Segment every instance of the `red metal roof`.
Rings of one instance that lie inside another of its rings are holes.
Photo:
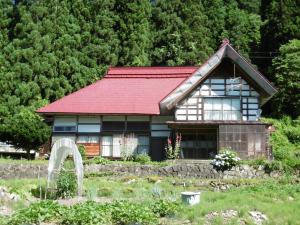
[[[48,114],[132,114],[155,115],[160,114],[159,106],[159,102],[165,97],[195,71],[198,67],[119,67],[114,68],[110,68],[106,76],[101,80],[60,99],[38,110],[37,113]]]

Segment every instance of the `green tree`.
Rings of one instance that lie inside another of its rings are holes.
[[[13,10],[13,6],[10,0],[3,0],[1,1],[0,2],[0,49],[1,49],[5,46],[6,46],[9,40],[9,37],[10,25],[12,22]],[[1,60],[0,62],[1,64]]]
[[[239,6],[239,8],[245,10],[250,13],[259,14],[261,4],[261,0],[237,0],[237,2]]]
[[[27,143],[29,148],[33,148],[30,142],[34,143],[36,149],[38,142],[33,137],[26,135],[13,136],[8,134],[6,129],[13,126],[13,122],[22,121],[15,125],[20,131],[24,132],[31,123],[33,128],[39,128],[41,119],[27,113],[20,115],[20,111],[27,109],[32,111],[40,106],[40,102],[51,102],[88,84],[102,77],[108,65],[116,65],[118,60],[118,39],[114,29],[116,22],[116,17],[113,12],[114,1],[65,0],[46,0],[44,1],[21,1],[13,7],[12,2],[4,4],[0,11],[1,25],[0,48],[0,119],[2,127],[0,131],[0,140],[12,143],[19,147],[21,143]],[[46,129],[39,129],[39,133],[33,132],[38,140],[49,134]],[[24,115],[29,116],[30,121],[26,122]],[[8,12],[11,7],[13,13]],[[16,127],[12,127],[13,132]]]
[[[118,14],[119,18],[115,29],[118,35],[121,46],[119,56],[119,65],[145,66],[151,64],[150,52],[152,45],[152,36],[150,20],[151,16],[151,5],[149,0],[140,0],[130,1],[116,0],[115,8],[115,12]]]
[[[209,27],[213,28],[212,33],[211,43],[213,48],[216,49],[224,38],[228,38],[235,48],[237,48],[244,56],[248,56],[251,50],[251,47],[258,45],[260,42],[260,28],[262,24],[261,20],[259,15],[253,12],[249,9],[247,5],[247,1],[223,0],[204,0],[203,3],[205,8],[205,12],[208,18]]]
[[[223,39],[224,38],[228,38],[233,43],[234,47],[238,49],[244,56],[248,56],[252,45],[258,45],[260,41],[260,28],[262,24],[261,20],[259,15],[252,13],[250,13],[245,10],[240,9],[234,1],[230,1],[226,6],[225,28],[221,35]]]
[[[263,21],[263,25],[261,28],[261,40],[260,51],[264,53],[264,58],[257,61],[261,71],[266,75],[267,75],[269,79],[274,80],[273,72],[271,68],[272,62],[272,57],[276,56],[280,46],[286,43],[292,39],[300,39],[300,1],[288,0],[281,1],[275,0],[262,0],[260,13]]]
[[[20,111],[16,114],[9,116],[4,119],[4,123],[0,124],[0,139],[9,141],[7,142],[12,144],[16,147],[26,150],[29,159],[30,150],[36,150],[37,146],[41,145],[49,138],[50,134],[50,129],[41,119],[36,113],[28,108],[20,107]]]
[[[276,108],[272,108],[277,112],[278,115],[287,114],[292,116],[295,118],[300,116],[300,54],[300,40],[295,39],[290,41],[286,44],[281,46],[279,50],[279,56],[273,60],[273,65],[275,72],[275,83],[279,91],[275,99],[276,104]]]
[[[193,65],[198,64],[207,59],[212,52],[212,48],[209,46],[210,32],[206,26],[207,24],[207,18],[204,13],[204,9],[201,2],[195,0],[181,1],[183,0],[167,1],[157,0],[153,6],[152,19],[155,33],[154,40],[154,48],[152,54],[152,60],[154,65]]]

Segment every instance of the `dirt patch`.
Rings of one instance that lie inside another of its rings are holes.
[[[212,224],[217,217],[222,217],[224,224],[228,224],[233,219],[238,217],[238,212],[235,210],[229,209],[231,210],[227,210],[219,212],[212,212],[206,215],[205,218],[205,225],[209,225]],[[239,219],[238,224],[243,224],[241,225],[247,224],[244,221]]]
[[[13,214],[13,210],[10,208],[6,206],[0,206],[0,216],[9,216]]]
[[[75,198],[62,199],[58,199],[57,202],[62,205],[71,206],[76,204],[85,202],[92,199],[85,197],[73,197]],[[103,197],[96,197],[98,198],[93,198],[92,200],[99,203],[108,203],[112,202],[112,200],[111,198]]]

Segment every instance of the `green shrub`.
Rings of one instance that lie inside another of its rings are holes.
[[[98,188],[96,186],[92,185],[88,187],[86,191],[86,195],[87,199],[92,200],[96,199],[98,196]]]
[[[101,156],[96,156],[98,157],[95,157],[91,159],[86,161],[87,164],[94,164],[105,165],[110,163],[110,160],[105,158]]]
[[[59,174],[57,180],[57,190],[56,194],[57,198],[65,198],[72,197],[76,194],[77,186],[77,182],[76,178],[75,173],[71,171],[67,171],[63,169],[59,172]]]
[[[125,201],[121,201],[119,202],[115,202],[112,206],[112,218],[114,223],[117,224],[123,225],[134,224],[141,224],[145,225],[158,224],[158,219],[156,214],[152,211],[151,207],[150,207],[145,204],[133,203]]]
[[[149,155],[147,154],[139,154],[134,157],[134,161],[139,163],[142,164],[146,164],[152,161],[151,160],[151,159]]]
[[[28,207],[18,211],[11,216],[8,220],[7,223],[8,225],[39,224],[42,222],[51,221],[55,220],[65,213],[66,209],[66,207],[60,205],[56,202],[48,200],[44,200],[39,202],[33,203]]]
[[[161,199],[160,200],[153,202],[151,206],[152,211],[160,217],[171,216],[175,214],[179,209],[179,204],[176,202],[168,201]]]
[[[103,197],[108,197],[112,195],[113,194],[113,190],[111,188],[103,187],[101,188],[99,188],[98,192],[98,196]]]
[[[284,133],[285,133],[289,141],[294,144],[299,144],[300,142],[300,126],[295,127],[291,126],[293,127],[286,127],[288,128],[284,129]]]
[[[56,199],[56,197],[55,193],[49,192],[51,191],[47,191],[46,185],[42,185],[41,187],[37,186],[37,187],[31,189],[30,191],[31,195],[37,198],[46,199],[52,199],[52,200]]]
[[[163,191],[161,187],[160,189],[160,186],[155,185],[152,189],[152,196],[155,198],[161,198],[163,194]]]
[[[133,180],[137,180],[139,178],[137,176],[133,175],[127,175],[129,176],[125,176],[121,178],[121,181],[124,182],[128,182]]]
[[[300,158],[299,154],[300,150],[300,124],[299,120],[293,120],[289,117],[285,116],[278,120],[274,119],[262,119],[266,122],[271,123],[275,127],[275,131],[271,135],[270,141],[272,146],[273,153],[274,159],[283,162],[283,167],[286,168],[290,167],[291,168],[298,168],[300,164]]]
[[[241,164],[244,164],[252,166],[257,169],[259,166],[264,166],[266,162],[266,159],[264,158],[257,158],[259,159],[244,160],[241,161]]]
[[[111,220],[110,211],[109,205],[102,205],[98,203],[92,201],[88,201],[88,202],[83,203],[72,206],[70,208],[67,212],[63,217],[61,223],[61,224],[70,225],[70,224],[75,225],[104,225],[111,224]]]
[[[86,158],[86,150],[84,145],[78,145],[78,149],[80,154],[81,154],[82,160],[85,160]]]
[[[5,225],[3,224],[7,224],[7,220],[9,220],[4,216],[0,215],[0,224]]]
[[[126,187],[126,188],[122,190],[122,192],[125,196],[129,196],[133,195],[134,191],[134,189],[130,187]]]
[[[269,173],[273,171],[282,171],[283,169],[283,167],[282,162],[274,160],[275,161],[266,161],[264,165],[264,170],[268,173]]]
[[[147,177],[148,182],[152,183],[156,183],[156,182],[164,180],[163,179],[163,178],[159,176],[151,176]]]

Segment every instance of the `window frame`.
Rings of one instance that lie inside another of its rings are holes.
[[[83,132],[83,134],[79,134],[77,137],[76,143],[81,144],[99,144],[100,140],[100,139],[99,135],[84,134]],[[80,137],[86,137],[88,138],[87,141],[85,139],[84,142],[79,140]],[[91,140],[95,137],[97,138],[97,142],[91,142]]]
[[[148,135],[137,135],[138,141],[137,149],[136,153],[138,154],[142,154],[146,152],[139,150],[144,148],[146,147],[147,149],[146,154],[150,155],[149,154],[150,148],[150,136]],[[140,144],[139,139],[141,137],[147,138],[148,142],[148,144]]]
[[[241,121],[242,119],[242,99],[239,97],[229,97],[225,96],[227,97],[203,97],[203,101],[202,114],[203,115],[202,119],[205,120],[212,120],[219,121],[217,120],[234,121]],[[219,98],[221,101],[221,109],[219,110],[215,110],[214,108],[214,104],[211,104],[211,109],[205,109],[205,103],[207,100],[211,100],[213,102],[214,100],[218,100]],[[237,119],[232,119],[232,115],[230,119],[224,119],[224,112],[229,112],[234,113],[232,112],[237,112],[239,113],[237,117]],[[232,110],[233,106],[233,100],[239,100],[239,110]],[[230,110],[226,109],[224,109],[224,101],[226,100],[230,100]],[[215,112],[219,112],[221,116],[221,118],[219,119],[213,119],[213,113]],[[207,112],[211,113],[211,118],[207,119]]]
[[[62,133],[76,133],[77,131],[77,126],[75,125],[54,125],[53,128],[53,132]],[[57,128],[62,128],[61,130],[57,130]]]
[[[108,134],[104,134],[106,135],[102,135],[100,139],[101,152],[101,156],[106,157],[113,157],[113,135],[111,134],[112,135]],[[105,137],[109,137],[111,138],[110,145],[104,145],[103,142],[103,138]],[[109,154],[108,156],[104,156],[102,155],[103,153],[104,147],[107,147],[105,146],[109,146]]]

